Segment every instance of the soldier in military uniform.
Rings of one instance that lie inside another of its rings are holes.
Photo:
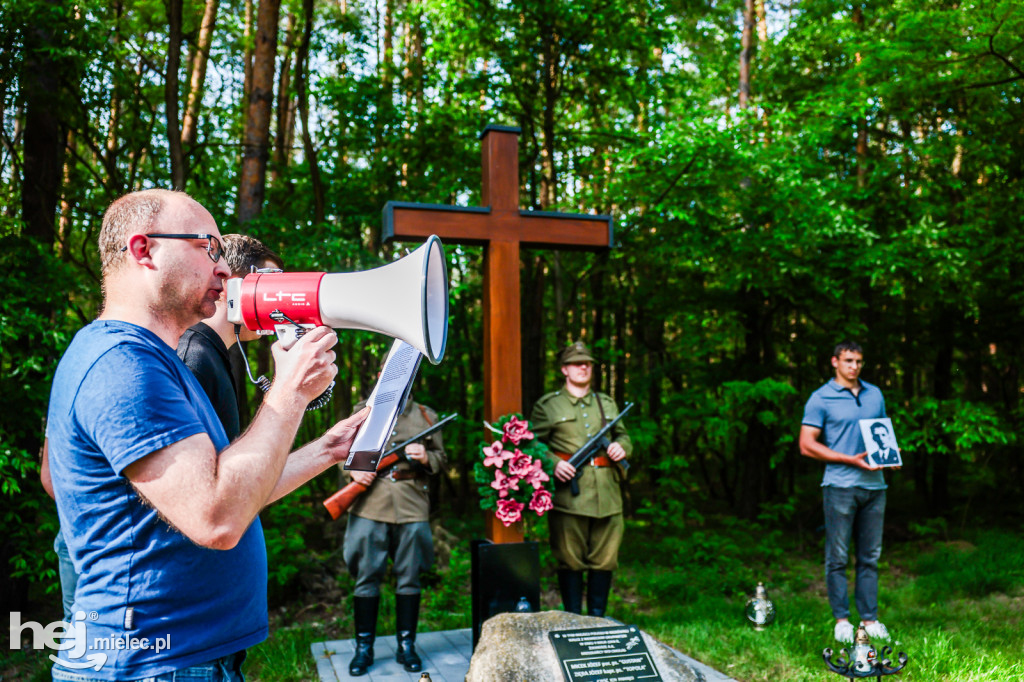
[[[618,416],[618,409],[611,396],[591,391],[594,359],[586,345],[577,341],[563,350],[560,356],[561,371],[566,382],[560,390],[545,395],[535,404],[530,418],[532,431],[548,445],[555,461],[556,490],[553,497],[554,509],[549,513],[550,541],[553,553],[558,563],[558,579],[565,612],[582,613],[584,571],[587,571],[587,613],[596,616],[604,615],[623,533],[622,500],[620,486],[624,473],[617,464],[632,453],[632,443],[621,420],[608,437],[612,442],[605,452],[598,453],[584,469],[578,481],[580,495],[573,495],[569,485],[577,470],[566,461],[608,422]]]
[[[396,659],[409,672],[421,671],[422,662],[414,647],[420,601],[420,574],[433,565],[433,548],[429,517],[429,495],[428,476],[437,474],[448,466],[440,430],[420,442],[405,446],[407,461],[401,460],[387,470],[376,473],[357,471],[346,472],[354,481],[370,487],[350,508],[344,543],[344,559],[356,582],[354,592],[354,616],[356,636],[356,652],[349,668],[352,676],[364,675],[372,664],[381,582],[386,574],[388,556],[392,559],[396,582]],[[410,398],[385,449],[390,448],[415,436],[438,421],[438,416],[432,409],[414,402]],[[355,411],[362,409],[362,402]]]

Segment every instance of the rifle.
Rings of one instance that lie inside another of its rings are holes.
[[[438,431],[451,421],[458,417],[458,413],[452,413],[411,438],[394,446],[381,455],[376,468],[377,474],[401,460],[408,461],[404,451],[405,447]],[[323,504],[333,519],[336,520],[350,508],[357,498],[368,490],[368,486],[353,481],[324,501]]]
[[[577,470],[575,475],[570,482],[571,493],[575,496],[580,494],[578,480],[582,473],[581,467],[589,462],[598,452],[607,448],[612,442],[606,437],[612,427],[625,416],[634,404],[626,403],[624,409],[612,420],[575,452],[567,461]],[[625,470],[629,469],[629,464],[625,459],[617,463]]]

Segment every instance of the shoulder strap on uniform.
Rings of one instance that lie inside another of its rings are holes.
[[[601,403],[602,394],[595,392],[595,400],[597,404],[602,420],[601,426],[602,428],[606,425],[608,421]]]
[[[418,405],[424,419],[431,427],[435,422],[431,420],[429,416],[426,408],[423,404]]]

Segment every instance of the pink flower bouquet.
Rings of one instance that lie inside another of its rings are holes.
[[[525,511],[532,511],[541,517],[553,507],[551,489],[553,478],[553,465],[548,456],[548,448],[536,438],[530,429],[529,423],[518,415],[506,415],[493,424],[486,425],[495,435],[495,440],[488,444],[481,444],[481,458],[473,468],[481,499],[481,508],[492,511],[499,520],[507,527],[523,519]]]

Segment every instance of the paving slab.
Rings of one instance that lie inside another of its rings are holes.
[[[320,682],[419,682],[422,673],[408,673],[394,659],[396,644],[394,634],[377,637],[374,648],[375,662],[366,675],[355,677],[348,674],[348,667],[355,650],[354,639],[319,642],[312,645],[311,649],[315,660]],[[416,648],[423,661],[423,670],[430,673],[432,682],[463,682],[468,671],[472,654],[472,628],[436,632],[421,632],[417,634]],[[673,649],[674,653],[703,676],[707,682],[736,682],[734,679],[684,654]]]
[[[395,659],[396,644],[394,635],[377,636],[374,648],[375,661],[365,676],[355,677],[349,675],[348,667],[355,650],[354,639],[314,643],[312,649],[321,682],[419,682],[422,673],[408,673]],[[437,632],[418,632],[416,640],[416,649],[423,661],[423,670],[429,672],[432,682],[463,682],[468,671],[472,650],[472,628]]]

